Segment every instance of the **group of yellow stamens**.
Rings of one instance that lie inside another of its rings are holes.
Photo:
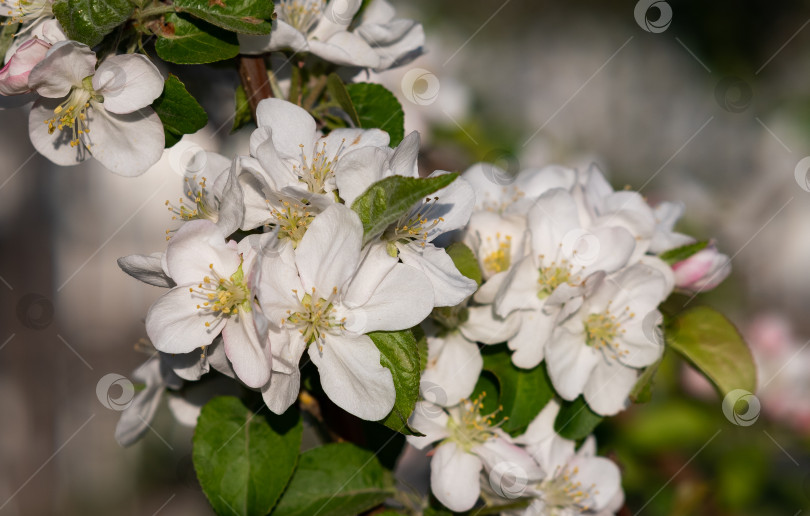
[[[90,101],[94,99],[94,94],[91,83],[87,77],[83,83],[83,87],[74,87],[65,101],[54,109],[54,117],[44,121],[48,128],[49,134],[53,134],[55,130],[68,131],[71,137],[70,142],[71,148],[82,144],[89,149],[89,145],[83,135],[90,132],[87,113],[91,105]]]
[[[509,418],[505,417],[495,424],[496,415],[504,408],[501,407],[489,414],[482,414],[481,411],[486,392],[482,392],[477,398],[463,400],[459,406],[460,414],[458,419],[451,417],[448,421],[448,428],[450,432],[449,439],[468,452],[475,446],[484,443],[496,435],[494,430]]]
[[[304,145],[300,143],[301,153],[301,166],[293,165],[293,173],[297,175],[300,181],[307,184],[307,187],[310,192],[320,194],[327,193],[325,188],[328,181],[333,177],[336,164],[343,148],[344,139],[334,155],[330,157],[326,155],[326,141],[321,142],[321,149],[318,151],[318,144],[315,145],[314,153],[309,161],[304,153]]]
[[[629,306],[626,306],[624,310],[617,315],[611,312],[610,303],[603,313],[593,313],[589,314],[584,323],[587,344],[598,350],[603,350],[611,354],[612,358],[616,359],[629,354],[629,350],[620,348],[620,344],[616,338],[627,331],[622,328],[622,319],[626,318],[631,319],[635,317],[635,313],[631,312]]]
[[[551,295],[557,287],[565,283],[573,284],[580,279],[573,274],[573,265],[564,259],[558,262],[553,260],[549,265],[539,268],[538,273],[538,298],[544,299]],[[540,261],[543,262],[545,257],[540,254]]]
[[[52,9],[52,0],[17,0],[16,2],[12,1],[5,3],[13,7],[4,15],[8,18],[3,25],[9,25],[19,23],[28,23],[45,16],[50,16],[53,14]]]
[[[271,214],[275,219],[279,230],[278,235],[278,239],[289,239],[295,248],[303,237],[310,223],[314,220],[315,214],[309,210],[309,205],[304,202],[300,203],[287,201],[279,199],[282,209],[270,208]]]
[[[430,213],[434,208],[439,198],[435,197],[432,198],[426,198],[423,204],[415,214],[407,215],[397,222],[392,232],[387,239],[391,241],[403,241],[407,242],[420,240],[421,247],[425,247],[427,242],[429,231],[436,227],[439,223],[445,220],[441,217],[431,217]]]
[[[281,320],[281,325],[297,328],[307,344],[315,343],[322,352],[324,333],[343,328],[346,322],[345,317],[338,320],[335,314],[334,302],[338,292],[337,287],[333,287],[331,293],[325,298],[319,296],[314,286],[310,293],[305,293],[303,297],[299,299],[297,289],[292,290],[294,297],[299,300],[299,311],[287,310],[287,318]]]
[[[196,288],[189,286],[189,292],[201,296],[206,301],[197,305],[197,309],[215,313],[218,316],[227,316],[237,313],[240,309],[246,312],[252,311],[251,302],[252,294],[245,280],[241,262],[237,271],[227,278],[220,276],[214,269],[213,264],[209,264],[211,276],[206,275]],[[204,326],[209,327],[211,322],[206,321]]]
[[[287,23],[302,33],[306,34],[315,26],[326,4],[326,0],[282,0],[276,4],[276,9],[279,14],[279,18]]]
[[[512,235],[505,235],[502,240],[502,236],[500,232],[497,232],[494,241],[490,236],[486,236],[486,246],[490,249],[495,249],[483,258],[483,267],[491,274],[495,274],[507,270],[511,264],[511,255]]]
[[[577,509],[581,512],[587,512],[591,507],[586,503],[592,499],[594,495],[598,494],[595,483],[584,490],[581,481],[571,479],[579,473],[578,467],[574,467],[571,471],[567,468],[540,483],[539,487],[543,494],[543,500],[550,508],[561,509]]]

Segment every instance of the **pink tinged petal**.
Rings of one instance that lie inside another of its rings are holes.
[[[380,64],[380,58],[371,46],[358,35],[347,32],[339,32],[332,36],[327,41],[315,40],[309,40],[309,52],[325,60],[338,65],[375,68]]]
[[[49,133],[48,120],[55,118],[54,109],[60,105],[60,100],[44,98],[40,98],[33,105],[29,114],[29,135],[34,148],[41,154],[55,164],[63,166],[69,166],[78,164],[90,158],[91,154],[81,145],[75,147],[70,145],[72,134],[68,131],[55,130],[53,133]]]
[[[145,283],[155,286],[170,288],[175,286],[174,282],[163,270],[162,263],[163,253],[155,253],[151,255],[131,255],[117,259],[118,266],[127,274]]]
[[[344,205],[335,204],[328,208],[313,220],[295,251],[295,257],[302,283],[308,294],[314,287],[320,296],[326,298],[336,286],[339,290],[353,274],[359,263],[363,232],[362,225],[357,214]]]
[[[205,220],[193,220],[184,224],[172,238],[169,243],[166,253],[167,272],[177,283],[183,285],[200,283],[206,275],[212,276],[212,269],[221,276],[228,278],[235,273],[241,262],[237,251],[227,244],[221,229],[212,222]]]
[[[556,314],[549,315],[540,310],[535,311],[528,311],[520,313],[521,321],[521,326],[518,332],[508,343],[509,348],[515,351],[512,356],[513,363],[518,367],[530,370],[543,361],[546,347],[554,329],[557,318]]]
[[[434,306],[440,307],[457,305],[476,291],[478,286],[475,281],[461,274],[450,257],[443,248],[438,248],[429,243],[423,248],[418,243],[412,242],[408,244],[399,246],[399,257],[404,264],[415,268],[423,272],[432,285],[434,293]]]
[[[339,159],[335,169],[336,186],[342,199],[349,206],[374,183],[386,177],[387,162],[392,152],[390,148],[365,147],[348,152]]]
[[[276,98],[263,99],[258,105],[257,110],[258,128],[269,128],[276,151],[284,158],[300,159],[302,151],[310,159],[316,137],[316,124],[311,115],[304,109],[292,103]]]
[[[223,329],[222,334],[226,354],[232,365],[234,370],[241,381],[251,388],[259,388],[263,386],[270,380],[271,368],[271,344],[267,336],[259,336],[254,325],[252,313],[239,309],[238,315],[231,315]]]
[[[434,306],[432,285],[424,274],[415,268],[402,264],[396,264],[377,287],[366,303],[347,312],[347,329],[357,333],[366,333],[374,331],[395,331],[410,328],[423,321],[429,314]],[[360,269],[358,276],[363,273]]]
[[[590,408],[598,414],[605,416],[612,416],[625,409],[629,404],[628,397],[638,378],[638,370],[624,366],[618,363],[610,361],[600,361],[593,369],[591,375],[583,389],[584,397]]]
[[[544,476],[544,472],[531,455],[523,448],[502,437],[495,437],[473,448],[473,452],[483,461],[485,469],[491,472],[495,471],[513,475],[516,478],[510,479],[516,483],[512,488],[519,488],[521,484],[525,486],[531,481],[539,480]]]
[[[492,306],[470,306],[468,309],[469,318],[464,323],[459,326],[459,329],[466,338],[474,342],[480,342],[484,344],[495,344],[507,341],[516,335],[521,325],[521,319],[519,314],[513,314],[504,318],[499,317],[494,314]]]
[[[0,95],[18,95],[31,91],[28,84],[29,75],[31,71],[45,56],[51,45],[35,38],[28,41],[19,47],[12,57],[0,71]]]
[[[408,443],[416,448],[421,450],[433,443],[445,439],[450,435],[447,426],[449,418],[446,412],[439,406],[427,401],[419,401],[416,404],[413,412],[408,421],[409,426],[425,435],[422,436],[407,436],[406,438]]]
[[[313,343],[309,348],[309,356],[318,368],[322,387],[331,400],[346,411],[362,419],[376,421],[385,417],[393,408],[396,395],[391,372],[380,364],[380,353],[370,338],[364,335],[353,337],[331,334],[326,334],[322,346]]]
[[[189,353],[198,348],[209,345],[220,332],[224,323],[224,319],[214,317],[209,311],[198,309],[199,297],[189,291],[189,286],[185,285],[174,288],[157,300],[149,309],[146,319],[146,329],[149,337],[157,350],[167,353]]]
[[[126,114],[148,106],[162,93],[164,84],[163,79],[157,68],[146,56],[138,54],[124,54],[110,57],[104,60],[99,66],[92,79],[93,88],[104,97],[103,106],[109,113]]]
[[[67,96],[72,88],[81,85],[83,79],[94,74],[96,61],[95,53],[85,45],[71,41],[65,41],[54,44],[47,53],[43,60],[38,63],[30,73],[28,83],[30,88],[43,97],[60,98]]]
[[[95,104],[88,112],[88,124],[91,130],[86,136],[92,155],[109,170],[119,175],[130,177],[141,175],[159,160],[163,153],[165,141],[163,126],[157,114],[150,106],[127,114],[109,113]]]
[[[431,491],[441,503],[453,511],[462,512],[471,509],[479,498],[480,492],[479,475],[482,468],[482,461],[473,454],[466,453],[453,442],[447,442],[437,447],[431,461]]]
[[[261,54],[287,49],[297,52],[305,51],[307,47],[306,37],[299,31],[287,23],[281,20],[274,20],[272,23],[272,29],[270,35],[260,35],[238,34],[240,53],[250,55]]]
[[[563,399],[571,401],[581,394],[593,370],[602,360],[600,354],[585,343],[585,335],[581,333],[574,333],[559,327],[545,347],[545,361],[549,376],[556,391]]]
[[[729,258],[712,246],[702,250],[686,259],[673,265],[675,284],[678,288],[695,292],[710,290],[719,285],[730,273],[731,267]]]
[[[468,341],[458,333],[452,333],[443,338],[428,337],[428,364],[421,378],[421,390],[431,392],[424,394],[432,396],[436,403],[445,406],[452,406],[457,404],[463,399],[469,398],[473,391],[483,366],[483,361],[477,345]]]

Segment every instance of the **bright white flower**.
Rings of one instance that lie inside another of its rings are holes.
[[[676,287],[687,292],[697,293],[713,289],[726,279],[731,271],[731,262],[728,256],[718,251],[715,246],[712,244],[686,259],[672,265]]]
[[[525,215],[511,214],[500,214],[490,211],[474,211],[465,230],[463,241],[473,252],[476,256],[482,273],[482,278],[487,281],[500,274],[504,278],[506,272],[516,263],[525,256],[526,248],[527,225]]]
[[[576,179],[576,172],[569,168],[553,165],[538,169],[525,169],[514,175],[491,163],[477,163],[463,173],[462,177],[470,183],[475,191],[476,198],[475,211],[483,210],[499,213],[508,213],[525,214],[542,194],[549,190],[556,188],[561,188],[569,190],[574,186]]]
[[[575,442],[561,437],[554,430],[554,421],[559,411],[559,404],[552,399],[529,426],[522,436],[517,437],[515,441],[523,445],[546,472],[546,477],[528,488],[526,492],[534,495],[536,499],[525,511],[512,513],[527,516],[574,516],[582,514],[593,515],[612,515],[622,507],[624,497],[621,487],[621,475],[618,467],[612,461],[595,455],[595,439],[590,435],[577,451]]]
[[[493,423],[494,414],[481,415],[481,398],[473,401],[465,400],[453,407],[446,409],[425,401],[418,402],[408,423],[411,427],[423,433],[423,437],[407,436],[408,443],[420,450],[438,441],[431,460],[431,491],[442,504],[456,512],[467,511],[474,506],[480,495],[480,474],[483,468],[488,472],[506,467],[516,476],[515,481],[526,483],[543,478],[543,471],[526,451],[513,443],[512,438]]]
[[[250,387],[259,388],[269,381],[271,357],[269,337],[258,333],[254,324],[254,311],[257,310],[250,284],[256,253],[252,246],[261,237],[257,235],[243,239],[238,245],[235,241],[226,242],[226,236],[220,228],[208,220],[194,220],[183,225],[169,243],[165,258],[165,273],[177,285],[150,307],[146,320],[147,333],[157,349],[166,353],[186,353],[207,346],[221,333],[225,352],[240,380]]]
[[[143,173],[160,158],[164,145],[163,126],[154,110],[149,105],[162,93],[163,81],[158,69],[144,56],[131,54],[108,57],[96,70],[96,56],[87,46],[67,40],[52,46],[43,60],[34,67],[28,78],[28,86],[43,98],[36,101],[29,114],[29,134],[34,147],[47,158],[59,165],[74,165],[92,156],[117,175],[134,176]]]
[[[601,415],[614,415],[625,408],[628,396],[638,377],[640,370],[659,359],[663,351],[663,345],[655,330],[663,318],[657,307],[672,292],[662,271],[645,264],[634,264],[601,281],[593,292],[587,296],[577,312],[569,316],[563,325],[556,328],[545,349],[546,367],[556,392],[564,399],[571,400],[582,394],[592,410]]]
[[[396,396],[391,372],[380,364],[380,352],[366,333],[408,329],[423,321],[433,307],[433,290],[424,273],[399,263],[379,246],[361,250],[363,230],[359,217],[344,205],[334,203],[313,220],[297,247],[281,246],[277,252],[263,254],[257,295],[263,312],[270,324],[289,336],[290,342],[285,361],[296,367],[301,354],[308,345],[310,358],[319,370],[321,385],[332,401],[354,415],[369,420],[380,420],[391,411]],[[287,377],[284,387],[285,397],[295,399],[299,386],[293,382],[295,375]]]
[[[504,318],[517,311],[521,318],[520,331],[507,342],[514,352],[512,360],[518,367],[533,368],[543,360],[545,347],[559,320],[577,309],[582,302],[582,297],[598,278],[597,274],[608,274],[618,270],[626,264],[635,246],[635,240],[628,231],[620,227],[603,227],[587,231],[581,226],[577,203],[566,189],[553,189],[542,195],[528,213],[530,240],[529,254],[510,269],[495,297],[494,304],[496,314]]]
[[[424,33],[421,25],[411,20],[395,19],[394,8],[384,0],[374,0],[365,10],[356,29],[348,31],[363,2],[358,0],[282,0],[276,3],[276,16],[270,35],[239,35],[240,51],[247,54],[257,54],[282,50],[310,53],[336,65],[369,68],[380,71],[406,63],[421,53],[424,42]]]
[[[436,306],[455,306],[475,292],[478,284],[460,273],[445,250],[434,245],[433,241],[442,234],[463,228],[468,221],[473,207],[474,195],[469,183],[458,177],[446,187],[436,192],[428,199],[417,203],[397,221],[384,231],[377,245],[384,245],[391,256],[398,256],[402,262],[423,272],[434,286],[434,301]],[[417,159],[419,144],[419,135],[413,131],[395,150],[385,147],[367,147],[346,153],[336,168],[335,177],[340,196],[349,205],[369,187],[382,179],[396,175],[418,178]],[[429,177],[436,177],[447,172],[436,171]]]

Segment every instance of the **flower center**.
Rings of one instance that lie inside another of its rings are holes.
[[[395,225],[393,229],[388,231],[384,238],[392,242],[399,241],[406,243],[413,241],[420,241],[421,248],[426,246],[429,232],[445,219],[440,216],[436,216],[438,196],[431,198],[426,198],[424,202],[418,209],[409,211],[409,214],[401,218]]]
[[[482,444],[496,435],[494,430],[509,418],[505,418],[499,423],[493,424],[494,419],[502,407],[489,414],[482,415],[481,410],[486,393],[482,392],[475,400],[466,399],[462,401],[459,407],[460,413],[457,419],[451,416],[448,422],[449,435],[448,440],[453,441],[465,451],[469,452],[474,446]]]
[[[551,478],[540,483],[540,489],[543,493],[543,499],[547,505],[555,509],[575,509],[579,512],[586,512],[591,508],[588,504],[593,495],[599,493],[595,489],[597,485],[594,484],[584,490],[581,482],[571,478],[578,474],[578,468],[574,467],[570,472],[567,467],[560,473],[555,475]]]
[[[538,285],[538,298],[544,299],[551,295],[557,287],[565,283],[571,283],[577,279],[572,277],[572,266],[566,259],[559,262],[551,262],[549,266],[539,268]]]
[[[306,34],[312,29],[320,18],[326,3],[326,0],[283,0],[275,5],[280,20],[284,21],[300,32]]]
[[[52,16],[52,0],[12,0],[4,2],[10,8],[5,15],[8,19],[5,24],[8,25],[16,23],[27,23],[35,21],[40,18],[48,16]]]
[[[241,262],[238,268],[231,276],[226,278],[218,274],[214,269],[213,264],[209,264],[211,276],[206,275],[196,288],[190,287],[189,292],[202,296],[205,301],[197,305],[197,309],[210,312],[215,312],[217,316],[226,316],[236,313],[240,309],[246,312],[250,312],[252,295],[245,279]],[[205,326],[210,326],[210,322],[206,322]]]
[[[165,204],[173,215],[171,220],[181,219],[185,221],[196,219],[206,219],[216,223],[218,219],[218,213],[211,198],[207,195],[207,180],[204,176],[194,187],[191,183],[192,180],[196,181],[196,177],[184,179],[188,186],[187,199],[180,198],[177,205],[172,204],[167,200]]]
[[[511,235],[505,235],[502,240],[501,232],[497,232],[494,241],[490,236],[486,237],[486,244],[489,249],[495,249],[485,256],[483,262],[484,268],[491,274],[495,274],[507,270],[511,264],[511,251],[512,239]]]
[[[89,145],[83,142],[85,134],[90,132],[87,117],[87,111],[93,102],[103,101],[102,97],[96,94],[93,88],[91,77],[86,77],[82,82],[82,86],[72,88],[66,100],[54,109],[54,117],[44,121],[48,126],[48,131],[51,135],[56,129],[66,132],[70,137],[70,144],[73,148],[81,143],[89,149]]]
[[[627,307],[617,315],[610,311],[610,302],[603,313],[590,313],[584,323],[586,338],[586,343],[598,350],[602,350],[612,353],[614,358],[629,354],[629,350],[625,349],[621,349],[618,337],[627,331],[622,328],[623,320],[635,318],[635,313],[630,312],[630,308]]]
[[[300,332],[307,344],[316,343],[322,351],[323,335],[343,328],[346,322],[345,318],[338,320],[333,302],[338,292],[337,287],[333,288],[332,292],[325,298],[319,296],[313,286],[312,292],[304,295],[299,302],[299,310],[295,312],[288,310],[288,318],[282,321],[282,325],[290,324]],[[293,293],[298,299],[298,291],[294,289]]]
[[[332,157],[326,155],[326,142],[322,142],[320,151],[317,144],[315,146],[315,152],[309,161],[303,151],[303,144],[299,146],[302,147],[300,169],[298,165],[293,165],[293,172],[298,176],[300,181],[306,183],[307,187],[310,192],[320,194],[327,193],[326,187],[334,175],[334,169],[343,148],[343,141],[335,153]]]
[[[309,205],[305,202],[299,203],[286,201],[280,199],[279,202],[282,206],[282,210],[270,208],[271,213],[276,220],[279,229],[278,238],[291,240],[295,249],[304,235],[309,225],[313,220],[315,215],[309,211]]]

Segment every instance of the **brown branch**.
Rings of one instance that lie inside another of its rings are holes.
[[[262,56],[255,56],[241,55],[239,58],[239,73],[242,85],[246,93],[247,99],[250,106],[252,118],[256,121],[256,110],[260,101],[273,96],[264,57]]]

